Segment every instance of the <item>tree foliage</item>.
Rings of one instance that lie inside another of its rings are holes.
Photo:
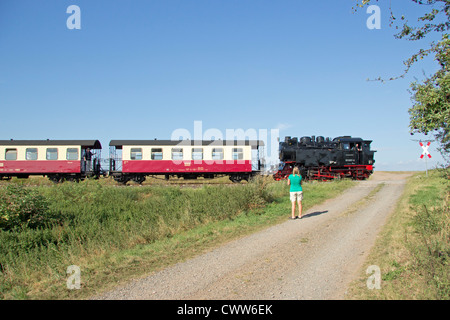
[[[436,138],[440,143],[442,152],[448,154],[450,151],[450,77],[450,40],[447,33],[438,45],[436,59],[439,63],[441,67],[434,75],[428,78],[422,83],[415,82],[411,84],[413,95],[412,100],[414,105],[409,109],[410,119],[410,129],[412,133],[415,132],[425,133],[434,132]]]
[[[410,0],[428,10],[412,25],[404,15],[399,18],[390,8],[390,26],[400,31],[394,37],[411,41],[421,40],[432,34],[442,35],[438,42],[430,41],[428,47],[421,49],[404,62],[405,70],[400,76],[392,77],[388,80],[393,80],[404,77],[415,63],[430,55],[434,55],[435,59],[438,63],[440,68],[434,75],[428,77],[420,83],[416,81],[411,84],[413,106],[409,109],[410,119],[410,134],[434,132],[436,140],[440,143],[442,155],[450,155],[450,149],[450,77],[449,73],[450,65],[450,41],[448,32],[450,28],[450,0]],[[356,8],[361,8],[372,3],[378,3],[378,0],[357,0]],[[379,78],[375,80],[386,81]]]

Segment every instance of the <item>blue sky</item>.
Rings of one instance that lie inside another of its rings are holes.
[[[0,104],[1,116],[0,139],[100,139],[106,157],[110,139],[170,139],[174,130],[182,128],[194,133],[194,121],[201,121],[203,130],[216,129],[225,134],[226,130],[264,130],[279,129],[280,136],[331,136],[350,135],[373,140],[377,170],[424,170],[425,164],[419,157],[422,150],[414,139],[429,139],[433,137],[409,134],[410,83],[436,71],[437,66],[433,59],[426,59],[412,69],[405,79],[383,83],[366,80],[402,74],[404,60],[427,44],[394,39],[395,30],[389,27],[389,1],[380,1],[378,5],[381,9],[381,30],[369,30],[365,24],[370,15],[363,9],[353,14],[354,0],[337,1],[263,0],[135,0],[131,1],[31,0],[1,0],[0,5]],[[394,11],[411,18],[420,15],[420,8],[409,0],[395,1]],[[70,5],[78,5],[81,11],[81,30],[68,30],[66,22],[71,15],[65,12]],[[433,143],[430,150],[433,157],[428,163],[429,168],[442,161]]]

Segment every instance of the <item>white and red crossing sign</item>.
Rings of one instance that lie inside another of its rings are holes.
[[[430,146],[431,142],[429,142],[425,145],[421,142],[419,142],[420,146],[422,147],[423,151],[420,157],[422,160],[424,156],[428,156],[426,157],[431,158],[431,156],[428,150],[429,146]]]

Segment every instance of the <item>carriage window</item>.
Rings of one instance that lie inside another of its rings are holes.
[[[68,148],[66,154],[66,159],[69,160],[78,160],[79,158],[78,153],[78,149],[76,148]]]
[[[5,154],[5,160],[17,160],[17,149],[6,149]]]
[[[222,160],[224,159],[224,155],[223,148],[213,148],[212,151],[212,159],[215,160]]]
[[[46,160],[58,160],[58,149],[56,148],[47,148],[46,151]]]
[[[203,149],[201,148],[193,148],[192,151],[192,160],[202,160],[203,158]]]
[[[38,152],[37,148],[27,148],[26,151],[26,160],[37,160],[38,156]]]
[[[241,148],[233,148],[232,153],[232,159],[235,160],[242,160],[244,158],[243,155],[243,149]]]
[[[183,160],[183,149],[181,148],[172,148],[172,160]]]
[[[342,148],[345,150],[350,150],[350,144],[348,143],[342,143]]]
[[[142,148],[131,148],[130,155],[130,159],[133,160],[142,160]]]
[[[163,152],[161,148],[152,148],[151,151],[151,159],[154,160],[162,160],[163,158]]]

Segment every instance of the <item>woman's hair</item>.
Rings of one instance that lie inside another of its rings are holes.
[[[296,166],[293,170],[293,174],[295,175],[299,175],[299,170]]]

